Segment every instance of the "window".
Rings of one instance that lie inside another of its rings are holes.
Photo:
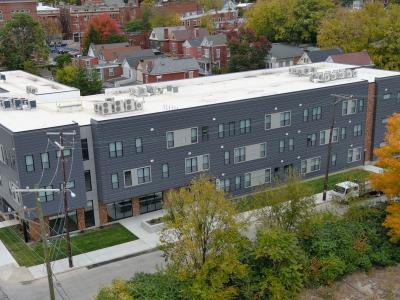
[[[347,114],[348,108],[348,101],[343,101],[342,104],[342,115],[347,115],[348,113]]]
[[[326,130],[324,130],[320,131],[320,145],[324,145],[329,144],[330,134],[330,129]],[[338,128],[334,128],[332,134],[332,143],[338,142],[338,138],[339,130]]]
[[[41,153],[41,159],[42,169],[46,169],[50,168],[49,158],[49,154],[47,152],[45,153]]]
[[[400,92],[397,92],[397,97],[396,102],[399,103],[400,103]]]
[[[68,181],[66,185],[67,185],[67,189],[66,187],[67,191],[68,189],[72,189],[75,188],[75,182],[73,179],[72,181]],[[60,185],[60,190],[63,191],[64,189],[64,185],[62,182]]]
[[[361,136],[362,134],[362,125],[360,124],[356,124],[358,125],[354,125],[353,130],[353,134],[356,138],[356,136]]]
[[[123,146],[121,141],[117,142],[109,143],[109,157],[113,158],[117,157],[121,157],[123,154]]]
[[[71,149],[65,148],[64,151],[64,158],[71,156]],[[59,149],[56,153],[57,158],[59,158],[61,156],[61,152]]]
[[[250,119],[246,119],[244,120],[240,120],[240,130],[239,128],[240,134],[250,133],[251,131],[251,121]]]
[[[197,143],[198,141],[198,128],[191,128],[191,143]]]
[[[221,49],[220,51],[220,49],[216,49],[216,58],[220,58]]]
[[[167,141],[167,148],[173,148],[174,146],[174,132],[167,132],[167,137],[166,135]]]
[[[226,165],[230,164],[230,153],[229,151],[225,151],[224,154],[224,164]]]
[[[145,167],[143,168],[138,168],[137,171],[138,184],[140,184],[147,183],[151,181],[150,171],[150,167]]]
[[[293,138],[289,138],[288,143],[288,150],[290,151],[294,151],[294,140]]]
[[[209,168],[209,155],[203,155],[203,170],[208,170]]]
[[[85,184],[86,192],[92,191],[92,189],[91,174],[90,170],[85,170],[84,173]]]
[[[251,187],[251,173],[247,173],[245,174],[245,178],[244,187],[246,188]]]
[[[309,119],[309,111],[308,109],[304,109],[303,112],[303,122],[307,122]]]
[[[198,171],[197,157],[192,157],[194,158],[189,158],[185,159],[185,162],[186,174],[194,173]]]
[[[168,163],[164,163],[166,164],[162,164],[162,178],[168,178],[169,176],[169,167]]]
[[[279,143],[279,151],[280,153],[284,152],[285,148],[285,140],[280,140]]]
[[[383,95],[383,99],[385,100],[389,100],[391,97],[391,93],[386,93]]]
[[[291,112],[283,112],[281,113],[280,114],[280,125],[281,127],[290,126],[291,120]]]
[[[241,178],[240,176],[236,176],[235,179],[235,190],[240,190],[241,188]]]
[[[341,135],[340,133],[341,136],[342,141],[344,139],[346,139],[346,127],[342,127],[341,130]]]
[[[54,193],[51,191],[40,191],[39,194],[40,202],[49,202],[54,200]],[[50,185],[48,186],[44,186],[43,189],[51,189],[54,187]]]
[[[132,174],[131,170],[127,170],[125,171],[124,172],[124,185],[125,187],[129,187],[133,185],[132,180]]]
[[[332,142],[338,142],[339,128],[335,128],[333,129],[332,138]]]
[[[316,144],[316,135],[315,133],[313,134],[308,134],[307,137],[307,145],[308,147],[313,146],[317,145]]]
[[[113,174],[111,175],[111,179],[112,189],[118,189],[119,187],[119,182],[118,173]]]
[[[29,172],[33,172],[34,170],[34,162],[33,155],[26,155],[25,158],[26,171]]]
[[[365,100],[363,99],[359,99],[358,104],[359,102],[359,112],[363,112],[365,108]]]
[[[219,188],[225,192],[229,192],[230,190],[230,179],[221,179],[220,181]]]
[[[266,156],[266,143],[261,143],[260,146],[260,158],[265,158]]]
[[[266,169],[265,172],[265,183],[270,183],[271,181],[271,169]]]
[[[304,174],[315,172],[320,170],[321,161],[321,157],[313,157],[315,158],[306,159],[301,161],[301,173]]]
[[[224,124],[219,124],[218,127],[218,136],[219,138],[223,138],[224,136],[224,126],[225,128]]]
[[[356,147],[358,148],[353,148],[348,150],[348,157],[347,162],[349,163],[362,160],[361,159],[361,147]]]
[[[246,161],[246,154],[245,147],[234,148],[234,163],[238,163]]]
[[[202,130],[202,141],[208,141],[209,139],[209,127],[207,126],[203,126],[201,130]]]
[[[204,56],[205,58],[209,58],[209,49],[204,49]]]
[[[271,129],[271,115],[265,115],[265,130]]]
[[[234,136],[235,134],[235,122],[233,121],[231,122],[229,122],[229,136]]]
[[[81,139],[82,156],[82,158],[84,161],[89,160],[89,156],[88,143],[87,139]]]
[[[337,155],[336,154],[332,154],[331,157],[331,166],[336,166],[337,159]]]
[[[321,160],[320,158],[313,158],[312,160],[311,158],[311,163],[310,168],[311,172],[317,171],[320,170],[320,166]]]
[[[312,110],[312,120],[320,120],[321,118],[321,110],[322,110],[320,106],[316,107],[315,106]]]
[[[357,100],[351,100],[350,103],[350,112],[351,114],[355,114],[356,112],[356,110]]]
[[[143,149],[142,138],[136,138],[135,141],[135,149],[136,153],[142,153],[143,151]]]
[[[355,99],[351,99],[353,100],[346,100],[342,102],[342,113],[343,117],[345,115],[355,114],[356,112],[357,104],[357,100]]]
[[[114,68],[109,68],[109,76],[112,77],[114,76]]]

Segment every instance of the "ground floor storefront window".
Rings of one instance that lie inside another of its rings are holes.
[[[95,222],[93,204],[93,200],[89,200],[88,202],[87,200],[87,204],[85,208],[85,226],[86,228],[95,226]]]
[[[133,215],[132,210],[132,201],[130,200],[125,200],[117,202],[107,204],[107,208],[108,222],[110,222],[121,219],[125,218],[130,217]]]
[[[52,216],[54,217],[49,217],[49,221],[50,233],[51,236],[54,236],[62,234],[65,232],[65,216]],[[76,211],[72,211],[68,213],[69,227],[70,232],[78,230],[77,213]]]
[[[150,194],[139,197],[140,209],[140,214],[143,214],[162,209],[163,201],[162,192],[157,192],[159,193]]]

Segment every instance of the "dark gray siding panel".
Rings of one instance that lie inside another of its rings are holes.
[[[59,188],[62,182],[61,169],[61,161],[58,163],[56,152],[58,150],[56,146],[50,143],[48,150],[50,163],[50,169],[43,170],[43,177],[41,181],[42,170],[40,154],[45,152],[48,141],[47,131],[58,132],[62,129],[66,132],[76,131],[75,142],[76,149],[73,154],[73,162],[72,156],[66,159],[66,176],[68,176],[72,167],[70,179],[75,181],[75,187],[72,191],[76,194],[76,198],[71,198],[68,192],[68,205],[70,209],[83,208],[86,204],[86,197],[81,147],[80,144],[79,125],[68,126],[17,133],[15,135],[15,144],[17,152],[18,171],[20,175],[21,187],[33,187],[40,182],[40,187],[44,187],[50,184],[53,177],[54,179],[52,184],[53,188]],[[63,208],[61,194],[55,194],[53,201],[47,202],[42,204],[43,210],[45,215],[54,215],[60,212]],[[27,172],[25,166],[25,155],[32,155],[34,156],[34,164],[35,168],[34,172]],[[29,208],[35,207],[35,198],[33,194],[23,194],[23,204]],[[72,136],[65,136],[65,146],[72,146],[73,139]],[[58,136],[50,136],[51,141],[59,141]]]
[[[400,112],[400,99],[397,94],[400,93],[400,76],[392,76],[394,77],[382,78],[377,78],[376,81],[376,106],[374,124],[375,124],[374,129],[373,144],[374,148],[378,147],[383,142],[384,142],[386,130],[386,124],[383,124],[381,121],[389,117],[396,112]],[[383,98],[386,93],[391,93],[391,98],[386,100]]]
[[[15,157],[15,153],[14,138],[12,132],[6,128],[0,125],[0,143],[3,147],[5,156],[5,164],[0,161],[0,174],[1,178],[0,193],[0,197],[4,198],[16,211],[20,205],[12,200],[12,196],[10,192],[9,185],[10,181],[17,185],[19,184],[19,181],[17,169]]]
[[[266,168],[281,168],[289,163],[299,168],[301,159],[322,156],[321,170],[307,176],[317,176],[322,174],[326,163],[326,146],[306,147],[307,133],[316,133],[319,141],[319,131],[330,128],[331,112],[333,99],[332,94],[368,95],[368,82],[357,83],[323,88],[319,89],[206,106],[165,112],[155,114],[97,122],[92,121],[95,144],[96,168],[100,200],[111,202],[177,187],[187,185],[195,175],[184,175],[184,158],[210,153],[210,172],[214,177],[231,179],[231,186],[235,176],[243,176],[245,172]],[[335,171],[361,165],[363,160],[351,164],[347,164],[347,150],[352,147],[364,147],[363,137],[353,137],[353,124],[361,124],[365,127],[365,111],[351,116],[341,116],[341,106],[338,104],[336,112],[336,127],[347,127],[347,138],[333,146],[333,153],[337,153],[337,165],[331,168]],[[224,165],[224,150],[231,150],[231,159],[233,163],[233,148],[267,141],[267,158],[236,164]],[[166,149],[166,131],[189,127],[199,127],[199,143],[173,149]],[[152,183],[130,188],[123,188],[123,170],[149,165],[152,167]],[[264,115],[288,110],[292,110],[292,126],[266,131],[264,127]],[[322,106],[322,119],[318,121],[303,122],[303,108]],[[218,138],[218,123],[228,123],[232,121],[236,122],[236,135],[232,137]],[[124,157],[109,158],[108,142],[123,141]],[[291,137],[295,139],[295,151],[291,152],[279,153],[279,140]],[[238,134],[240,120],[251,118],[251,133],[242,135]],[[135,154],[134,141],[137,137],[143,138],[144,152],[140,154]],[[120,189],[111,189],[111,173],[119,173]],[[164,162],[170,165],[170,178],[162,179],[161,166]],[[209,126],[209,141],[201,141],[201,126]],[[243,189],[235,194],[251,192],[247,189]]]

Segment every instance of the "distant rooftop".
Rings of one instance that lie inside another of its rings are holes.
[[[165,88],[163,93],[142,98],[133,96],[129,93],[132,86],[107,89],[105,94],[96,95],[76,98],[75,100],[61,100],[56,96],[48,100],[38,100],[37,109],[27,110],[13,110],[7,111],[0,109],[0,124],[15,132],[19,132],[43,128],[47,128],[77,123],[82,126],[90,124],[91,119],[101,121],[163,112],[173,109],[183,109],[229,102],[306,90],[310,90],[350,83],[365,81],[374,82],[378,78],[400,75],[400,72],[387,71],[368,68],[358,68],[356,77],[340,79],[324,82],[311,82],[308,76],[297,76],[289,73],[289,67],[268,69],[183,80],[178,81],[162,82],[149,85],[158,88]],[[117,100],[136,99],[145,101],[143,110],[107,115],[99,115],[94,112],[94,104],[104,102],[109,96]],[[356,66],[328,63],[318,63],[305,66],[316,68],[317,72],[331,72],[355,67]],[[56,106],[61,104],[72,108],[76,106],[80,109],[63,110],[58,111]],[[175,86],[179,90],[175,93],[167,91],[166,86]],[[298,66],[290,68],[305,68]],[[143,84],[138,87],[145,87]],[[0,87],[4,86],[0,82]]]

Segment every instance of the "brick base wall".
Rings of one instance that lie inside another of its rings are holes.
[[[373,138],[374,118],[375,114],[376,94],[376,84],[374,83],[369,83],[368,89],[367,110],[365,129],[365,138],[364,142],[365,152],[365,161],[372,161],[373,157]]]
[[[40,222],[38,218],[37,219],[31,220],[29,222],[29,234],[30,238],[34,241],[38,241],[41,240],[41,235]],[[48,217],[44,217],[45,224],[46,228],[47,234],[50,235],[50,230],[48,224]]]
[[[140,205],[139,198],[132,198],[132,210],[133,216],[137,216],[140,215]]]
[[[85,221],[85,212],[83,208],[79,208],[81,209],[77,209],[77,215],[78,229],[81,230],[85,229],[86,228]]]
[[[105,203],[99,201],[99,213],[100,225],[104,225],[104,224],[108,223],[107,206]]]

